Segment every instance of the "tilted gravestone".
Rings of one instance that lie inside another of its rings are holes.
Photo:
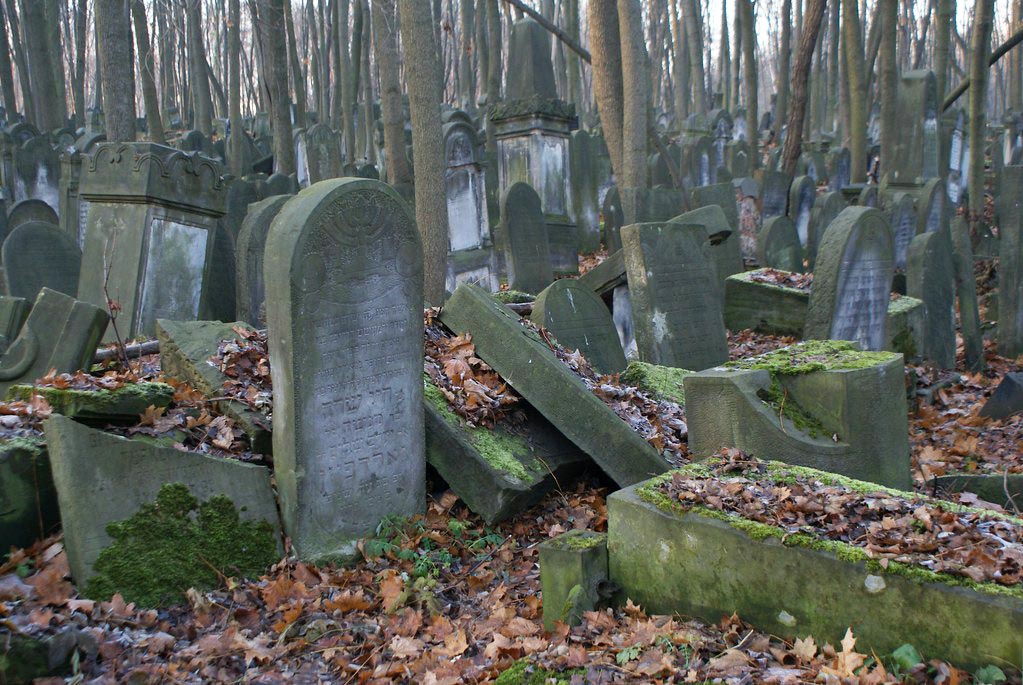
[[[53,208],[42,200],[34,199],[27,199],[16,203],[8,208],[7,227],[8,235],[20,225],[29,222],[43,222],[53,224],[59,224],[59,219]]]
[[[549,286],[536,297],[530,319],[536,324],[549,330],[560,343],[571,349],[578,349],[599,373],[608,374],[617,373],[625,369],[626,361],[611,314],[603,302],[592,290],[572,279],[560,279]]]
[[[61,162],[62,170],[59,189],[60,193],[59,202],[59,226],[75,240],[79,247],[83,244],[84,216],[88,209],[88,203],[79,197],[79,186],[82,157],[81,153],[73,149],[61,155]]]
[[[800,176],[795,179],[790,187],[788,203],[788,216],[794,223],[801,246],[806,247],[809,241],[810,216],[816,199],[816,186],[813,180],[808,176]]]
[[[844,210],[828,228],[818,252],[804,333],[804,338],[856,341],[866,350],[881,350],[886,340],[885,322],[894,267],[894,251],[891,230],[880,211],[865,207],[851,207]]]
[[[505,260],[510,289],[537,294],[554,280],[547,230],[539,196],[528,184],[519,182],[514,184],[505,191],[501,199],[501,220],[506,248]]]
[[[816,259],[816,253],[825,231],[830,224],[847,205],[841,192],[829,192],[820,196],[815,203],[811,213],[808,232],[807,257],[812,271]]]
[[[358,538],[372,534],[381,519],[389,515],[409,516],[424,510],[425,472],[423,429],[422,253],[413,215],[395,190],[376,180],[346,178],[324,181],[302,191],[285,205],[270,226],[264,260],[269,348],[274,395],[274,462],[284,526],[302,559],[353,558]]]
[[[1023,166],[1008,165],[1003,168],[1002,181],[1002,191],[999,198],[1001,221],[1000,225],[998,303],[998,321],[997,338],[999,354],[1012,359],[1023,353]]]
[[[696,370],[701,370],[726,361],[729,355],[722,313],[722,296],[706,229],[700,224],[636,224],[623,228],[622,233],[636,341],[640,360],[660,365]]]
[[[955,328],[955,297],[954,268],[951,242],[947,231],[921,233],[911,241],[907,251],[907,294],[922,301],[925,309],[924,324],[925,329],[920,336],[922,348],[919,352],[922,357],[929,360],[939,367],[951,369],[955,366],[956,347]]]
[[[790,175],[780,171],[763,170],[761,180],[760,210],[761,220],[765,221],[769,218],[786,214],[788,205],[789,191],[792,184],[792,179]]]
[[[29,313],[30,308],[29,301],[23,298],[7,296],[0,296],[0,354],[6,351],[19,332]]]
[[[796,226],[788,216],[777,216],[766,219],[758,235],[758,260],[761,266],[793,272],[803,272],[802,251]]]
[[[17,337],[0,358],[0,396],[5,396],[10,386],[22,383],[32,383],[53,369],[60,373],[70,373],[89,367],[108,318],[106,311],[44,287],[34,302],[31,312]]]
[[[711,252],[714,258],[717,276],[722,286],[729,275],[742,272],[744,268],[736,229],[732,225],[724,208],[716,204],[708,204],[669,220],[670,223],[695,224],[704,226],[711,244]]]
[[[2,260],[4,271],[4,281],[8,295],[24,298],[29,301],[34,301],[44,286],[74,298],[77,294],[79,274],[81,265],[81,252],[73,238],[54,224],[33,221],[21,224],[7,236],[2,245]]]
[[[522,325],[514,314],[481,289],[470,284],[462,284],[445,304],[440,314],[441,322],[457,334],[471,334],[478,355],[492,367],[519,393],[552,424],[596,462],[619,485],[626,486],[667,470],[668,462],[604,402],[589,391],[581,379],[563,363],[536,333]]]
[[[298,187],[294,178],[288,175],[277,173],[272,173],[267,180],[267,196],[286,195],[298,193]]]
[[[851,183],[851,154],[848,148],[842,147],[832,150],[829,156],[829,190],[832,192],[840,192]]]
[[[85,426],[61,415],[53,415],[45,423],[45,431],[63,524],[65,546],[72,575],[80,585],[93,576],[93,567],[100,552],[114,542],[107,532],[107,524],[131,518],[143,504],[154,502],[162,485],[182,482],[201,502],[217,495],[226,495],[234,504],[243,520],[269,522],[279,543],[279,527],[269,471],[266,467],[129,439]]]
[[[277,195],[252,204],[242,224],[235,250],[237,282],[236,287],[237,311],[240,318],[260,324],[265,323],[265,288],[263,268],[266,239],[271,223],[292,195]]]
[[[214,231],[225,212],[226,186],[221,167],[215,160],[150,143],[105,143],[83,161],[80,195],[90,202],[78,295],[84,300],[104,307],[108,296],[121,304],[118,325],[121,335],[127,338],[154,334],[156,319],[189,320],[200,318],[204,292],[210,288],[211,270],[216,268]]]

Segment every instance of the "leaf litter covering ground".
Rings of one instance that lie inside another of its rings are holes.
[[[880,491],[860,493],[840,484],[830,484],[797,471],[769,472],[766,463],[730,448],[724,461],[707,477],[676,473],[661,486],[662,491],[686,510],[698,505],[783,529],[789,533],[808,533],[814,538],[842,542],[858,547],[883,564],[895,561],[979,582],[1015,586],[1023,580],[1023,526],[1017,521],[989,512],[980,513],[952,505],[946,508],[921,500],[911,500]]]
[[[813,280],[813,273],[801,273],[791,272],[770,268],[766,268],[749,274],[749,280],[754,282],[763,283],[793,288],[800,290],[810,290]]]
[[[571,683],[650,682],[702,682],[715,677],[729,683],[959,683],[970,682],[967,674],[941,662],[908,663],[897,678],[869,654],[857,652],[851,633],[836,646],[816,643],[812,637],[790,643],[755,631],[732,615],[714,626],[667,616],[649,616],[629,602],[623,609],[588,612],[580,626],[545,633],[542,627],[537,544],[568,529],[606,530],[605,491],[580,484],[573,491],[552,493],[538,505],[494,529],[487,528],[448,492],[430,501],[426,515],[408,522],[384,522],[380,537],[363,546],[366,558],[352,568],[314,567],[286,559],[257,580],[225,579],[224,590],[200,594],[191,590],[180,607],[158,611],[136,608],[115,595],[109,603],[80,598],[69,581],[66,557],[59,539],[50,539],[27,551],[16,551],[0,570],[0,614],[8,628],[36,637],[61,634],[68,652],[78,649],[79,683],[388,683],[393,682],[443,684],[486,682],[527,657],[530,670],[549,669],[568,673]]]

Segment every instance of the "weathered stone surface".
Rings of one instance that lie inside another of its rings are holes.
[[[611,186],[605,194],[601,210],[603,221],[602,241],[606,249],[612,253],[622,249],[620,232],[624,222],[624,213],[619,192],[616,186]]]
[[[910,194],[902,192],[894,192],[887,198],[884,213],[892,229],[895,265],[895,269],[900,272],[906,270],[908,251],[910,242],[917,233],[917,219],[914,199]]]
[[[895,182],[904,183],[938,177],[938,122],[939,106],[934,73],[926,70],[904,72],[897,89],[896,105],[896,116],[898,123],[898,135],[894,136],[893,156],[888,173]]]
[[[954,493],[967,492],[975,494],[983,500],[999,505],[1011,512],[1023,501],[1023,475],[1019,474],[956,474],[936,477],[924,484],[924,492],[940,492],[943,499]]]
[[[1012,359],[1023,353],[1023,166],[1004,166],[1002,174],[1003,191],[999,200],[1001,220],[999,225],[1000,231],[999,248],[998,319],[997,340],[999,354]]]
[[[828,192],[817,199],[811,212],[807,248],[807,256],[811,269],[815,266],[817,251],[826,229],[847,205],[841,192]]]
[[[261,324],[265,322],[265,284],[263,276],[263,268],[266,237],[272,222],[291,195],[276,195],[251,205],[242,224],[235,250],[237,282],[236,292],[237,302],[237,311],[240,318]]]
[[[315,124],[309,128],[305,135],[305,140],[309,178],[310,183],[341,177],[341,142],[339,134],[334,131],[324,124]]]
[[[805,323],[809,291],[795,288],[756,281],[755,277],[764,270],[756,270],[730,276],[725,283],[724,308],[724,321],[728,330],[735,331],[750,329],[773,335],[801,336]]]
[[[555,84],[553,64],[551,60],[550,37],[544,28],[530,17],[517,20],[512,28],[508,52],[509,68],[505,96],[506,100],[528,100],[534,98],[541,100],[550,100],[557,99],[557,89]]]
[[[718,279],[722,284],[730,275],[743,272],[744,268],[740,245],[737,212],[735,218],[735,223],[730,219],[726,207],[735,209],[734,194],[733,192],[730,205],[708,204],[671,219],[670,223],[693,224],[702,225],[706,230],[711,246],[711,254],[713,255]],[[703,190],[716,188],[723,184],[697,189]]]
[[[571,132],[570,147],[571,194],[573,205],[573,213],[578,227],[579,251],[587,254],[597,249],[601,243],[600,226],[600,205],[598,198],[600,181],[598,177],[597,144],[590,132],[581,129]]]
[[[667,469],[667,462],[604,403],[590,392],[579,378],[556,357],[547,344],[529,329],[521,325],[511,312],[477,287],[463,283],[441,310],[440,321],[457,334],[471,333],[478,355],[491,366],[536,409],[561,432],[591,457],[619,485],[637,482],[652,473],[660,473]]]
[[[955,328],[955,290],[952,246],[946,230],[918,234],[910,243],[907,252],[907,294],[922,301],[924,306],[924,313],[920,355],[942,368],[953,368],[955,364],[956,347]]]
[[[28,315],[29,311],[29,302],[23,298],[0,296],[0,353],[5,352],[11,343],[15,339]]]
[[[622,382],[633,385],[650,394],[657,400],[672,402],[684,406],[685,400],[683,381],[684,377],[695,372],[687,370],[671,367],[660,366],[637,361],[630,361],[626,369],[620,376]]]
[[[481,516],[490,525],[527,509],[541,499],[552,487],[570,477],[590,463],[589,458],[532,408],[526,408],[526,421],[513,427],[500,422],[492,429],[470,425],[451,410],[442,394],[429,380],[425,379],[426,458],[429,463],[473,512]]]
[[[792,179],[790,175],[779,171],[763,170],[760,181],[761,185],[760,205],[761,219],[765,220],[772,217],[786,214],[788,202],[789,190],[792,184]]]
[[[805,338],[858,341],[865,350],[881,350],[885,340],[885,322],[894,263],[891,230],[880,211],[865,207],[851,207],[844,210],[828,228],[818,252],[804,333]]]
[[[167,376],[187,382],[208,397],[223,397],[223,383],[229,379],[208,361],[217,353],[220,341],[238,338],[234,328],[253,329],[251,325],[240,321],[228,323],[213,321],[181,322],[158,320],[156,330],[161,352],[161,369]],[[272,454],[271,424],[264,415],[251,409],[244,403],[234,400],[224,400],[216,402],[217,410],[235,421],[246,432],[252,451],[261,454]]]
[[[8,391],[8,398],[29,401],[33,395],[41,395],[49,404],[55,412],[67,417],[83,421],[94,421],[115,422],[127,420],[134,422],[150,407],[166,408],[173,399],[174,390],[170,385],[154,382],[142,382],[128,384],[114,390],[79,390],[49,386],[15,385]]]
[[[735,447],[765,459],[786,458],[787,463],[807,466],[896,487],[910,487],[909,447],[902,355],[894,353],[865,353],[849,351],[850,344],[809,342],[787,348],[764,360],[755,358],[744,363],[753,368],[716,368],[685,377],[684,382],[689,433],[689,448],[694,457],[707,457],[726,447]],[[771,364],[788,354],[798,361],[805,352],[823,359],[826,368],[799,373],[771,371]],[[826,350],[815,355],[818,346]]]
[[[54,533],[60,524],[56,492],[50,470],[50,464],[45,442],[40,438],[15,438],[0,441],[0,527],[0,549],[23,548]]]
[[[358,539],[372,533],[383,516],[420,514],[425,505],[422,361],[422,253],[412,214],[397,192],[379,181],[347,178],[320,182],[299,193],[283,207],[268,233],[264,270],[267,293],[268,338],[274,394],[274,464],[285,528],[302,559],[351,558]]]
[[[622,232],[632,311],[640,360],[656,364],[697,370],[711,367],[728,359],[728,350],[722,314],[721,294],[707,233],[703,225],[668,223],[664,224],[637,224],[623,228]]]
[[[578,282],[584,285],[603,298],[609,297],[615,288],[627,283],[623,249],[610,254],[603,262],[579,277]]]
[[[811,634],[820,642],[838,643],[849,628],[857,638],[856,651],[886,655],[906,642],[928,655],[974,669],[992,661],[1020,666],[1023,601],[989,585],[985,592],[916,578],[870,561],[861,551],[853,554],[816,549],[778,528],[756,527],[767,536],[745,533],[742,519],[715,519],[696,511],[675,514],[644,499],[646,484],[613,493],[608,499],[608,549],[611,580],[621,587],[621,602],[627,597],[650,613],[689,615],[710,622],[735,611],[760,630],[791,639]],[[915,501],[920,495],[909,492],[902,495]],[[834,477],[821,472],[820,478],[826,482]]]
[[[5,239],[1,250],[6,290],[8,295],[34,301],[41,289],[46,287],[72,297],[76,297],[81,263],[81,252],[74,238],[54,224],[33,221],[20,224]]]
[[[983,416],[998,420],[1006,418],[1023,410],[1023,373],[1017,372],[1010,372],[1005,375],[995,391],[983,406],[980,413]]]
[[[816,182],[809,176],[799,176],[793,181],[789,191],[788,206],[788,216],[794,224],[797,232],[800,244],[804,247],[808,246],[809,240],[810,216],[816,200]]]
[[[58,216],[53,208],[42,200],[34,199],[27,199],[16,203],[8,208],[7,226],[8,234],[23,223],[34,222],[43,222],[51,224],[59,224]]]
[[[758,261],[763,266],[793,272],[800,272],[804,271],[802,260],[802,250],[796,226],[788,216],[781,215],[766,219],[758,235]]]
[[[16,202],[28,199],[37,199],[44,202],[55,211],[59,208],[59,186],[61,171],[59,155],[51,143],[49,135],[40,135],[29,139],[13,150],[14,156],[13,187],[9,189],[13,198]]]
[[[89,367],[108,317],[105,311],[60,293],[43,288],[18,336],[10,345],[0,360],[0,395],[5,395],[11,386],[20,383],[30,383],[45,375],[53,368],[59,373],[72,372]]]
[[[599,297],[583,284],[571,279],[560,279],[544,289],[535,300],[530,318],[536,324],[549,330],[560,343],[571,349],[578,349],[587,360],[601,373],[610,374],[622,371],[626,365],[625,357],[610,312]]]
[[[538,194],[528,184],[519,182],[506,189],[501,199],[501,220],[506,243],[506,264],[510,289],[537,294],[554,280],[547,229]]]
[[[486,201],[486,181],[479,157],[480,146],[474,128],[466,121],[467,117],[450,119],[443,127],[445,146],[445,186],[449,220],[448,229],[448,253],[446,283],[447,291],[453,291],[463,281],[474,282],[491,291],[496,291],[499,285]]]
[[[584,612],[596,610],[604,600],[601,594],[602,586],[608,579],[607,534],[579,530],[572,530],[550,540],[545,541],[538,547],[541,573],[541,590],[544,598],[543,617],[545,630],[554,631],[558,622],[574,625],[581,623]]]
[[[63,416],[54,415],[45,422],[45,431],[63,524],[65,548],[75,581],[83,584],[92,574],[93,565],[100,552],[113,541],[106,531],[107,524],[131,517],[143,504],[154,501],[162,484],[183,483],[201,501],[216,495],[225,495],[232,500],[245,520],[268,521],[278,531],[278,520],[269,471],[266,467],[176,449],[138,440],[131,440],[87,427]]]

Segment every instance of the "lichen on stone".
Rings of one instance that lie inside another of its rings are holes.
[[[620,376],[622,381],[652,394],[658,399],[683,404],[685,400],[683,384],[683,378],[694,372],[684,369],[661,366],[632,360]]]
[[[765,370],[773,375],[799,375],[823,370],[832,371],[840,371],[867,368],[891,361],[898,357],[896,353],[884,352],[860,351],[853,342],[837,340],[809,340],[755,357],[732,361],[725,364],[726,368],[746,370]]]
[[[94,566],[94,576],[87,581],[84,594],[95,599],[109,599],[116,591],[127,601],[146,607],[163,607],[183,602],[188,589],[208,590],[218,587],[222,577],[259,575],[278,558],[273,528],[269,522],[242,521],[233,502],[221,494],[200,504],[183,483],[171,483],[162,485],[155,502],[143,505],[130,519],[110,523],[106,530],[114,542],[101,552]]]
[[[503,304],[517,304],[533,302],[535,299],[535,295],[517,290],[502,290],[493,294],[493,297]]]

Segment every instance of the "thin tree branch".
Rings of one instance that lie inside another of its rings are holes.
[[[1014,47],[1023,42],[1023,27],[1012,35],[1001,45],[991,53],[988,62],[988,67],[993,65]],[[947,96],[942,106],[942,113],[948,109],[967,91],[970,86],[970,78],[966,78]]]

